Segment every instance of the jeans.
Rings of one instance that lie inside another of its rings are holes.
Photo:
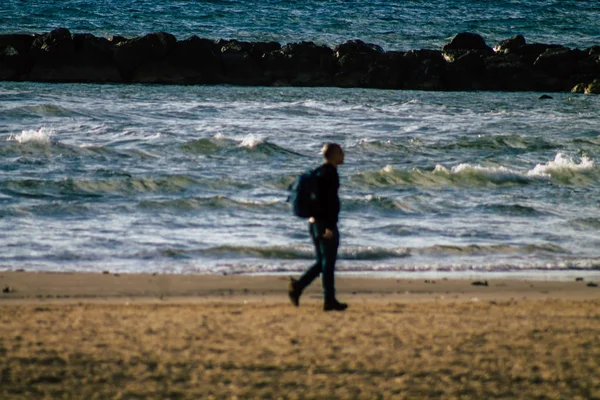
[[[315,258],[316,262],[301,276],[298,282],[300,290],[302,290],[309,285],[322,273],[322,283],[325,301],[331,301],[335,300],[335,293],[334,274],[335,266],[339,244],[339,234],[337,226],[333,229],[333,237],[330,239],[324,239],[325,228],[323,224],[316,221],[313,223],[309,223],[309,232],[315,247]]]

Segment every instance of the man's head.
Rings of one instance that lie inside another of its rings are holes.
[[[326,143],[321,151],[326,162],[336,167],[344,163],[344,153],[340,145],[336,143]]]

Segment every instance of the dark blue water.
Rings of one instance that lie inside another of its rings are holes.
[[[66,27],[75,32],[90,32],[99,36],[121,35],[134,36],[157,31],[171,32],[179,38],[185,38],[194,34],[206,38],[226,38],[259,41],[296,42],[305,40],[332,45],[356,38],[378,44],[389,50],[402,50],[422,48],[439,48],[458,32],[469,31],[480,33],[491,44],[518,34],[523,34],[531,42],[557,43],[582,48],[600,44],[600,3],[593,1],[565,1],[543,0],[526,1],[508,0],[472,1],[464,0],[442,1],[409,0],[405,1],[307,0],[218,1],[86,0],[61,1],[28,0],[24,1],[3,1],[0,7],[0,32],[45,32],[60,26]]]

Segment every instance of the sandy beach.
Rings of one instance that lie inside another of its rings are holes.
[[[322,313],[319,284],[310,288],[302,298],[300,308],[291,307],[286,296],[286,276],[157,275],[17,272],[4,270],[0,277],[0,398],[159,398],[188,399],[211,398],[319,399],[326,398],[388,399],[443,398],[504,398],[591,399],[600,397],[600,289],[586,280],[569,282],[488,280],[487,285],[474,285],[472,280],[422,280],[339,277],[338,286],[339,298],[350,303],[350,309],[343,313]]]

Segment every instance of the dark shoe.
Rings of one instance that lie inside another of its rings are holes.
[[[347,309],[349,305],[345,303],[341,303],[336,300],[332,300],[334,301],[325,301],[323,309],[325,311],[343,311]]]
[[[290,278],[290,280],[288,284],[288,295],[291,302],[294,306],[298,307],[299,305],[299,300],[302,292],[298,287],[298,282],[295,278]]]

